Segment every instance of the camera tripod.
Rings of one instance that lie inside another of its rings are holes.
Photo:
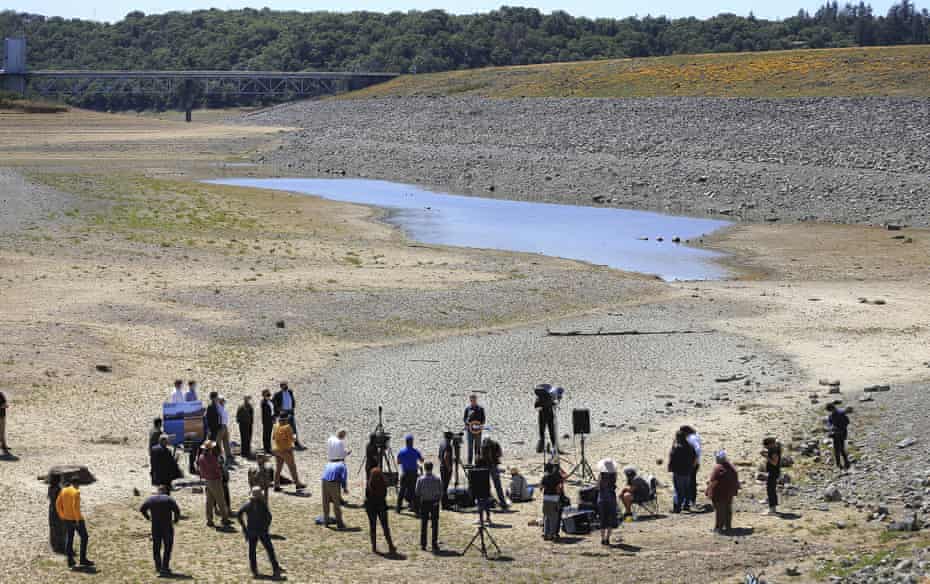
[[[487,541],[492,545],[500,557],[501,551],[486,525],[484,517],[490,511],[483,511],[479,510],[479,527],[472,539],[462,552],[463,557],[467,553],[472,546],[478,541],[480,542],[478,548],[482,556],[488,560],[488,548]]]
[[[385,431],[383,423],[383,406],[378,406],[378,422],[373,432],[376,437],[375,441],[378,452],[378,465],[381,469],[383,474],[387,476],[392,474],[396,477],[397,473],[394,454],[390,444],[390,435]],[[358,474],[364,468],[367,461],[367,451],[366,456],[360,463]],[[389,487],[398,488],[396,482],[392,486],[389,482]]]

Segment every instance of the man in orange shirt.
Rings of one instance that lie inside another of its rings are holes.
[[[80,493],[77,483],[72,479],[65,479],[65,486],[60,492],[56,500],[56,512],[65,525],[67,532],[66,546],[68,566],[72,569],[75,565],[73,545],[75,532],[81,537],[80,547],[80,567],[91,567],[95,564],[87,558],[88,536],[85,523],[80,508]]]
[[[302,490],[307,486],[300,482],[294,456],[295,443],[296,439],[289,421],[289,415],[284,411],[280,416],[272,431],[273,452],[276,458],[276,467],[274,477],[274,491],[281,491],[280,481],[282,468],[286,465],[290,471],[291,477],[298,491]]]

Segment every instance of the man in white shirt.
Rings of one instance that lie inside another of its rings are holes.
[[[329,461],[332,462],[344,461],[345,459],[351,452],[347,447],[347,431],[341,428],[336,435],[330,436],[327,442],[327,456]]]
[[[172,392],[171,392],[167,401],[169,403],[180,403],[185,401],[185,394],[183,390],[183,380],[176,380],[174,383],[174,388]]]
[[[229,419],[229,415],[225,406],[226,402],[225,397],[220,395],[217,401],[218,407],[218,411],[220,418],[220,429],[217,436],[217,444],[222,444],[222,448],[224,457],[224,465],[228,468],[232,461],[232,455],[230,447],[229,430],[228,431]]]
[[[697,462],[693,467],[690,488],[685,504],[694,507],[696,503],[697,487],[697,475],[699,468],[702,449],[702,441],[700,436],[696,430],[690,425],[681,426],[680,431],[685,433],[687,442],[693,449],[695,453]]]

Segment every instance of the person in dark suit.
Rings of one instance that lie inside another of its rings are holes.
[[[245,396],[243,402],[237,410],[236,419],[239,428],[240,440],[241,456],[247,458],[251,457],[251,448],[252,432],[254,416],[254,409],[252,405],[250,396]]]
[[[470,466],[475,456],[480,454],[481,437],[482,433],[481,428],[486,422],[486,416],[484,408],[478,404],[477,395],[473,394],[469,396],[469,403],[464,411],[463,418],[467,439],[467,461]]]
[[[288,382],[281,382],[279,391],[275,393],[272,399],[275,409],[275,417],[279,418],[282,414],[286,414],[295,438],[295,449],[304,451],[305,447],[301,444],[296,426],[295,414],[296,403],[293,391],[289,387]]]
[[[216,441],[222,424],[219,409],[218,400],[219,394],[214,391],[209,394],[210,401],[210,405],[207,407],[205,416],[207,431],[207,438],[212,441]]]
[[[262,391],[262,399],[260,404],[262,420],[262,446],[265,454],[271,454],[272,450],[271,445],[271,440],[272,430],[275,422],[274,407],[271,397],[271,392],[266,389]]]
[[[162,434],[159,439],[159,443],[152,448],[151,460],[152,462],[152,479],[153,485],[159,486],[165,488],[166,492],[170,492],[172,481],[182,476],[179,466],[168,444],[169,439],[168,435]]]

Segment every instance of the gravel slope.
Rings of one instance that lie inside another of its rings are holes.
[[[607,99],[533,99],[503,100],[463,97],[301,102],[280,106],[246,117],[244,122],[299,127],[257,158],[277,174],[372,177],[425,184],[463,194],[581,204],[603,204],[699,215],[722,215],[750,221],[825,221],[851,223],[930,225],[930,140],[930,99],[836,98],[781,100],[702,98]]]

